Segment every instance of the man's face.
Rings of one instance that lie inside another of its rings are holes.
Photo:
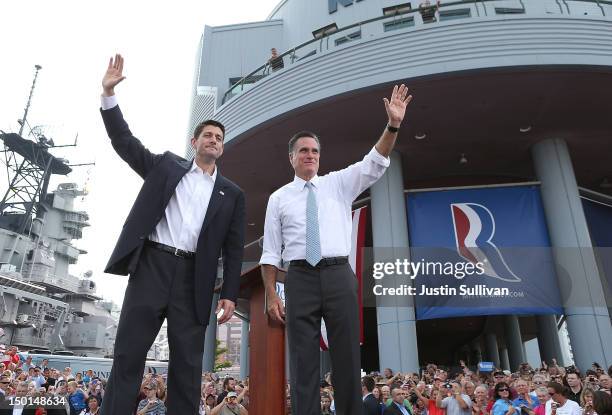
[[[578,387],[580,384],[581,383],[579,378],[577,374],[575,373],[571,373],[567,375],[567,382],[569,386],[574,387]]]
[[[385,400],[389,398],[390,396],[390,388],[388,386],[384,386],[381,388],[381,392],[383,396],[383,397]]]
[[[393,401],[399,404],[403,404],[405,396],[405,392],[403,390],[399,389],[395,389],[394,388],[392,397]]]
[[[211,125],[205,125],[198,137],[192,138],[191,143],[198,157],[210,160],[217,160],[222,155],[224,146],[223,143],[224,136],[222,131],[219,127]]]
[[[602,374],[599,379],[600,386],[605,389],[610,389],[611,385],[611,377],[606,374]]]
[[[229,391],[233,391],[235,390],[236,382],[234,379],[232,379],[228,381],[228,389]]]
[[[3,378],[1,379],[0,380],[0,389],[5,390],[8,388],[11,382],[9,378]]]
[[[494,376],[494,380],[495,384],[497,384],[503,381],[504,381],[505,377],[502,373],[496,373]]]
[[[237,405],[237,397],[231,396],[233,397],[226,397],[227,403],[228,401],[227,405],[228,407],[233,408]]]
[[[559,393],[558,395],[553,388],[548,388],[549,395],[552,400],[557,403],[560,403]]]
[[[16,390],[16,395],[22,397],[27,395],[29,389],[27,385],[19,385]]]
[[[288,157],[297,177],[303,177],[312,178],[318,173],[320,150],[317,141],[311,137],[302,137],[295,142],[293,150]]]
[[[384,377],[388,378],[392,376],[392,374],[391,369],[387,368],[384,371]]]
[[[528,392],[528,387],[526,382],[522,380],[515,382],[515,386],[519,394],[524,394]]]

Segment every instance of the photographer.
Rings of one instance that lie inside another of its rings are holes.
[[[143,387],[146,395],[146,398],[140,401],[137,410],[137,415],[166,415],[166,408],[163,402],[157,397],[158,387],[157,383],[155,381],[151,381]]]
[[[248,415],[248,411],[240,404],[238,402],[238,397],[236,392],[231,392],[227,393],[227,396],[212,410],[211,415]]]
[[[440,408],[445,408],[447,415],[471,415],[472,402],[468,395],[461,393],[461,386],[457,381],[445,384],[444,388],[446,391],[446,397],[443,398],[443,394],[439,394],[436,401],[436,406]]]

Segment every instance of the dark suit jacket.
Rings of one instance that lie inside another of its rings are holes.
[[[403,415],[402,411],[399,409],[395,403],[393,403],[384,409],[383,415]],[[410,411],[407,412],[410,413]]]
[[[363,407],[364,409],[363,414],[366,415],[381,415],[382,413],[382,406],[374,396],[370,394],[370,395],[367,396],[363,402]]]
[[[119,156],[137,173],[145,180],[125,222],[117,243],[104,272],[122,275],[127,275],[135,271],[145,240],[154,229],[163,216],[167,205],[181,179],[190,169],[192,162],[170,152],[154,154],[144,147],[132,134],[123,118],[119,106],[101,111],[103,120],[112,145]],[[243,191],[235,184],[218,173],[201,231],[198,239],[195,258],[195,279],[196,313],[201,324],[208,325],[215,279],[217,274],[218,259],[223,252],[223,285],[220,298],[236,302],[238,295],[244,243],[245,209],[245,200]]]

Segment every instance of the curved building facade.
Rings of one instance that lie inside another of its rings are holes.
[[[487,360],[513,370],[526,359],[525,342],[536,337],[541,359],[562,358],[558,330],[566,322],[574,362],[585,370],[594,361],[612,365],[612,331],[610,323],[610,270],[606,273],[609,251],[593,249],[607,244],[596,242],[592,223],[584,205],[586,199],[601,207],[604,227],[612,223],[612,151],[612,123],[610,97],[612,93],[612,1],[505,0],[441,1],[439,7],[420,6],[416,1],[368,0],[282,0],[265,21],[204,28],[195,80],[191,132],[199,120],[214,117],[225,124],[227,131],[221,171],[247,191],[247,243],[261,238],[268,195],[292,179],[285,145],[294,131],[314,130],[322,140],[321,174],[341,168],[362,158],[378,137],[387,120],[382,102],[394,84],[406,83],[415,96],[401,130],[389,170],[379,182],[358,199],[370,207],[371,234],[367,238],[372,247],[406,249],[416,242],[409,223],[411,195],[430,189],[502,188],[528,185],[536,187],[552,253],[561,309],[558,314],[465,314],[461,317],[419,318],[412,298],[399,299],[394,305],[364,308],[363,368],[368,371],[386,367],[413,372],[428,361],[451,364],[462,357],[473,362]],[[258,246],[255,242],[246,249],[246,261],[258,262]],[[280,58],[269,62],[271,47],[279,50]]]

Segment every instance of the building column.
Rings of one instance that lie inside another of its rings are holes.
[[[215,364],[215,359],[217,328],[217,317],[215,312],[215,308],[219,298],[219,294],[214,293],[212,303],[215,307],[212,307],[210,314],[209,321],[205,334],[203,359],[202,368],[203,372],[213,372]]]
[[[495,367],[499,368],[501,367],[500,356],[498,350],[498,345],[496,333],[490,332],[485,334],[486,348],[486,356],[488,360],[494,363]]]
[[[480,341],[479,339],[475,339],[470,345],[471,357],[476,361],[470,363],[476,365],[480,362],[483,361],[483,357],[482,352]]]
[[[510,367],[509,359],[508,350],[505,346],[504,348],[500,349],[499,354],[500,354],[501,366],[503,370],[511,370]]]
[[[249,373],[249,322],[246,320],[242,320],[240,359],[240,379],[246,379]]]
[[[554,315],[536,315],[536,321],[538,330],[538,334],[537,338],[541,359],[549,364],[554,357],[560,366],[564,366],[565,363],[563,358],[557,327],[556,319]]]
[[[381,179],[371,187],[371,203],[374,257],[375,261],[381,261],[390,262],[407,255],[409,244],[406,205],[405,201],[401,158],[400,154],[394,151],[391,155],[391,164]],[[418,373],[419,368],[414,301],[412,296],[393,296],[394,298],[377,299],[377,323],[379,354],[379,359],[381,371],[388,367],[396,371]]]
[[[509,370],[513,371],[513,372],[518,370],[521,363],[525,362],[525,357],[519,321],[517,315],[506,315],[504,318],[505,337],[509,360]]]
[[[582,369],[590,367],[593,360],[601,363],[606,367],[612,364],[612,328],[605,300],[604,293],[584,213],[579,195],[577,184],[567,145],[563,139],[547,139],[533,146],[532,153],[536,174],[541,183],[541,194],[552,246],[557,276],[571,344],[576,365]]]

